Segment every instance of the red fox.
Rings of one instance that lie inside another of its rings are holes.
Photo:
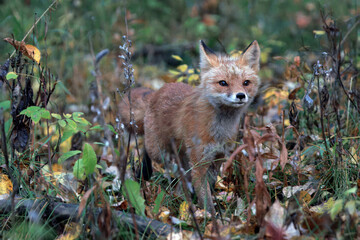
[[[203,41],[200,41],[200,85],[194,88],[184,83],[172,83],[166,84],[160,89],[150,94],[146,101],[146,108],[141,107],[145,114],[144,123],[145,147],[148,157],[154,161],[161,162],[166,158],[164,154],[173,152],[171,142],[175,143],[178,150],[178,155],[185,166],[191,170],[191,178],[200,206],[210,211],[215,209],[212,201],[210,185],[214,184],[222,162],[232,149],[238,130],[241,115],[244,113],[256,94],[260,83],[258,75],[259,67],[260,49],[257,41],[253,41],[240,57],[232,57],[215,53],[205,45]],[[135,96],[140,89],[135,89],[131,91]]]

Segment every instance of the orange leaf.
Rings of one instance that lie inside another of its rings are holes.
[[[16,50],[17,50],[21,51],[24,55],[33,60],[39,63],[41,58],[41,53],[39,49],[38,49],[34,46],[29,44],[25,44],[25,42],[23,41],[17,41],[11,38],[4,38],[4,40],[14,46]]]

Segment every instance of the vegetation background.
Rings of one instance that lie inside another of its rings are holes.
[[[25,79],[27,75],[32,75],[31,86],[34,92],[34,104],[39,107],[25,112],[29,133],[21,135],[16,118],[11,109],[17,108],[14,91],[16,84],[8,76],[8,86],[2,79],[0,124],[5,133],[0,157],[2,174],[1,183],[11,185],[1,195],[15,199],[50,199],[50,203],[57,202],[79,204],[81,211],[87,206],[87,212],[79,211],[78,221],[86,224],[71,226],[56,216],[34,209],[35,221],[28,212],[20,219],[2,208],[1,237],[8,238],[22,237],[51,239],[57,237],[87,238],[105,236],[111,238],[146,238],[162,233],[142,231],[141,222],[135,221],[134,215],[143,215],[189,231],[197,236],[237,237],[242,236],[284,238],[303,235],[313,238],[322,237],[359,238],[359,195],[358,187],[360,146],[359,141],[360,103],[359,84],[357,80],[360,63],[359,0],[336,1],[262,0],[249,1],[227,0],[168,1],[164,0],[93,1],[87,0],[58,1],[40,0],[1,0],[0,5],[0,39],[8,38],[20,41],[29,33],[25,41],[41,51],[40,68],[28,61],[30,74],[13,66],[5,72],[4,67],[10,55],[21,59],[8,42],[0,41],[0,61],[3,79],[9,71]],[[117,104],[129,87],[141,85],[156,89],[166,82],[184,81],[196,86],[198,80],[198,43],[201,38],[215,51],[237,54],[256,39],[261,47],[261,77],[263,84],[257,101],[253,104],[250,124],[253,138],[272,133],[272,140],[280,139],[278,144],[261,146],[268,155],[262,158],[264,185],[272,202],[260,204],[255,189],[260,186],[258,169],[251,163],[245,163],[247,156],[238,156],[232,173],[221,179],[215,189],[222,214],[222,225],[198,209],[192,217],[187,213],[188,201],[168,184],[161,167],[156,167],[161,173],[150,183],[123,182],[125,178],[131,178],[141,154],[142,139],[129,141],[118,120]],[[110,212],[110,208],[132,213],[132,220],[126,223],[113,221],[116,214]],[[30,139],[26,150],[16,147],[15,133]],[[49,118],[42,113],[37,121],[40,107],[52,114]],[[42,96],[35,101],[36,91],[39,95],[50,98],[48,105]],[[87,165],[95,159],[94,167],[89,171]],[[132,199],[127,189],[137,192]],[[285,147],[287,158],[280,159]],[[54,93],[48,90],[57,82]],[[83,174],[74,173],[84,166]],[[279,158],[286,168],[278,166]],[[80,153],[86,163],[79,161]],[[291,223],[295,226],[293,231],[289,231]],[[29,32],[39,18],[39,23]],[[23,81],[21,88],[26,93]],[[274,219],[283,219],[278,224]],[[63,180],[70,176],[72,181]]]

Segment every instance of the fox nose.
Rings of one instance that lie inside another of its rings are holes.
[[[238,93],[236,94],[236,98],[238,98],[240,100],[245,100],[246,99],[246,95],[243,93]]]

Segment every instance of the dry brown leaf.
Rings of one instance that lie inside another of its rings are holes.
[[[102,208],[97,220],[99,228],[99,229],[103,235],[108,239],[111,233],[111,221],[112,215],[109,204],[106,202],[105,206]]]
[[[29,44],[27,44],[23,41],[17,41],[11,38],[4,38],[4,40],[14,46],[16,50],[17,50],[21,51],[24,55],[40,64],[41,54],[40,50],[34,46]]]
[[[79,218],[86,205],[88,199],[91,194],[96,187],[96,185],[93,186],[93,187],[86,192],[83,196],[79,205],[78,214],[77,218],[78,216]]]
[[[245,144],[240,146],[239,146],[231,155],[229,159],[225,162],[223,170],[223,174],[225,174],[228,169],[229,169],[233,162],[233,160],[235,157],[237,155],[244,149],[248,147],[247,144]]]
[[[285,166],[288,161],[288,153],[285,143],[283,141],[279,141],[279,142],[281,145],[280,161],[280,165],[283,171]]]
[[[288,99],[293,100],[297,99],[296,98],[296,93],[303,87],[300,86],[292,90],[289,94]]]
[[[262,225],[262,222],[265,215],[269,206],[271,205],[271,198],[263,179],[263,175],[264,169],[262,165],[262,161],[258,158],[256,158],[256,170],[255,172],[256,178],[255,193],[256,197],[255,201],[256,205],[256,216],[259,225]]]

